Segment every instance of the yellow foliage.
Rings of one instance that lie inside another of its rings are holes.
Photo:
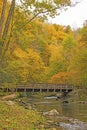
[[[24,51],[18,47],[16,47],[13,53],[13,56],[20,59],[24,58],[28,58],[28,54]]]
[[[57,36],[59,41],[63,41],[64,39],[65,37],[66,39],[67,34],[63,31],[58,31],[58,32]]]
[[[49,25],[47,29],[48,29],[48,32],[49,36],[53,36],[57,37],[57,32],[54,27],[53,25]]]
[[[35,50],[29,48],[24,51],[17,47],[16,47],[13,53],[14,55],[14,59],[16,56],[16,61],[13,60],[9,67],[10,69],[10,70],[14,71],[14,72],[19,78],[20,80],[21,78],[21,82],[27,82],[27,80],[35,82],[35,81],[40,80],[41,82],[45,69],[44,63],[43,63],[41,58],[38,53],[34,51]],[[12,67],[11,65],[12,63]]]
[[[2,1],[4,0],[0,0],[0,8],[2,5]]]
[[[49,45],[49,48],[51,53],[50,62],[53,61],[59,61],[64,58],[62,57],[63,47],[58,45],[51,45],[53,44]]]
[[[33,49],[29,48],[27,49],[26,50],[27,54],[29,59],[33,59],[33,61],[39,61],[40,59],[40,57],[37,52],[36,53]]]

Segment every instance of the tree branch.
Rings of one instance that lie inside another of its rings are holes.
[[[19,31],[19,32],[22,31],[23,28],[29,23],[33,20],[40,14],[48,13],[50,11],[56,10],[60,8],[58,6],[52,9],[41,12],[39,12],[33,16],[30,20],[26,21],[26,23],[22,26],[21,27]],[[76,4],[71,4],[70,7],[73,7],[82,2],[83,0],[80,1],[75,3]],[[61,8],[60,9],[61,11]]]

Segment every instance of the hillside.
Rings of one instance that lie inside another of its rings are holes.
[[[13,82],[17,83],[26,82],[33,82],[31,83],[39,82],[65,84],[72,84],[76,86],[78,86],[87,87],[87,45],[86,47],[87,39],[87,27],[86,25],[76,30],[72,30],[69,26],[63,26],[55,24],[50,24],[46,22],[39,18],[34,19],[33,21],[28,23],[27,23],[25,27],[24,25],[27,19],[27,17],[24,13],[24,12],[20,10],[20,7],[16,7],[14,14],[14,18],[12,22],[9,27],[7,38],[5,39],[5,43],[3,47],[0,46],[2,54],[0,56],[2,64],[0,67],[0,82],[6,83],[7,82]],[[10,42],[6,42],[8,41],[11,29],[12,23],[14,23],[12,29],[12,35],[9,41]],[[5,15],[5,19],[6,21],[7,12]],[[8,6],[7,11],[10,5],[9,3]],[[2,5],[1,3],[0,7],[0,9]],[[2,44],[2,38],[1,40],[0,44],[1,42]],[[1,8],[0,11],[1,13]]]

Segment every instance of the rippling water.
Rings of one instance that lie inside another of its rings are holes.
[[[76,119],[72,119],[74,120],[70,123],[67,123],[61,122],[60,125],[64,130],[87,130],[87,124],[83,122]]]

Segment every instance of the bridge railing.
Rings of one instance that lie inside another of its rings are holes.
[[[0,88],[34,88],[43,89],[41,88],[48,89],[73,89],[73,86],[72,85],[62,84],[58,84],[44,83],[24,83],[26,84],[22,83],[24,84],[20,83],[22,84],[18,83],[17,84],[15,83],[0,83]]]

